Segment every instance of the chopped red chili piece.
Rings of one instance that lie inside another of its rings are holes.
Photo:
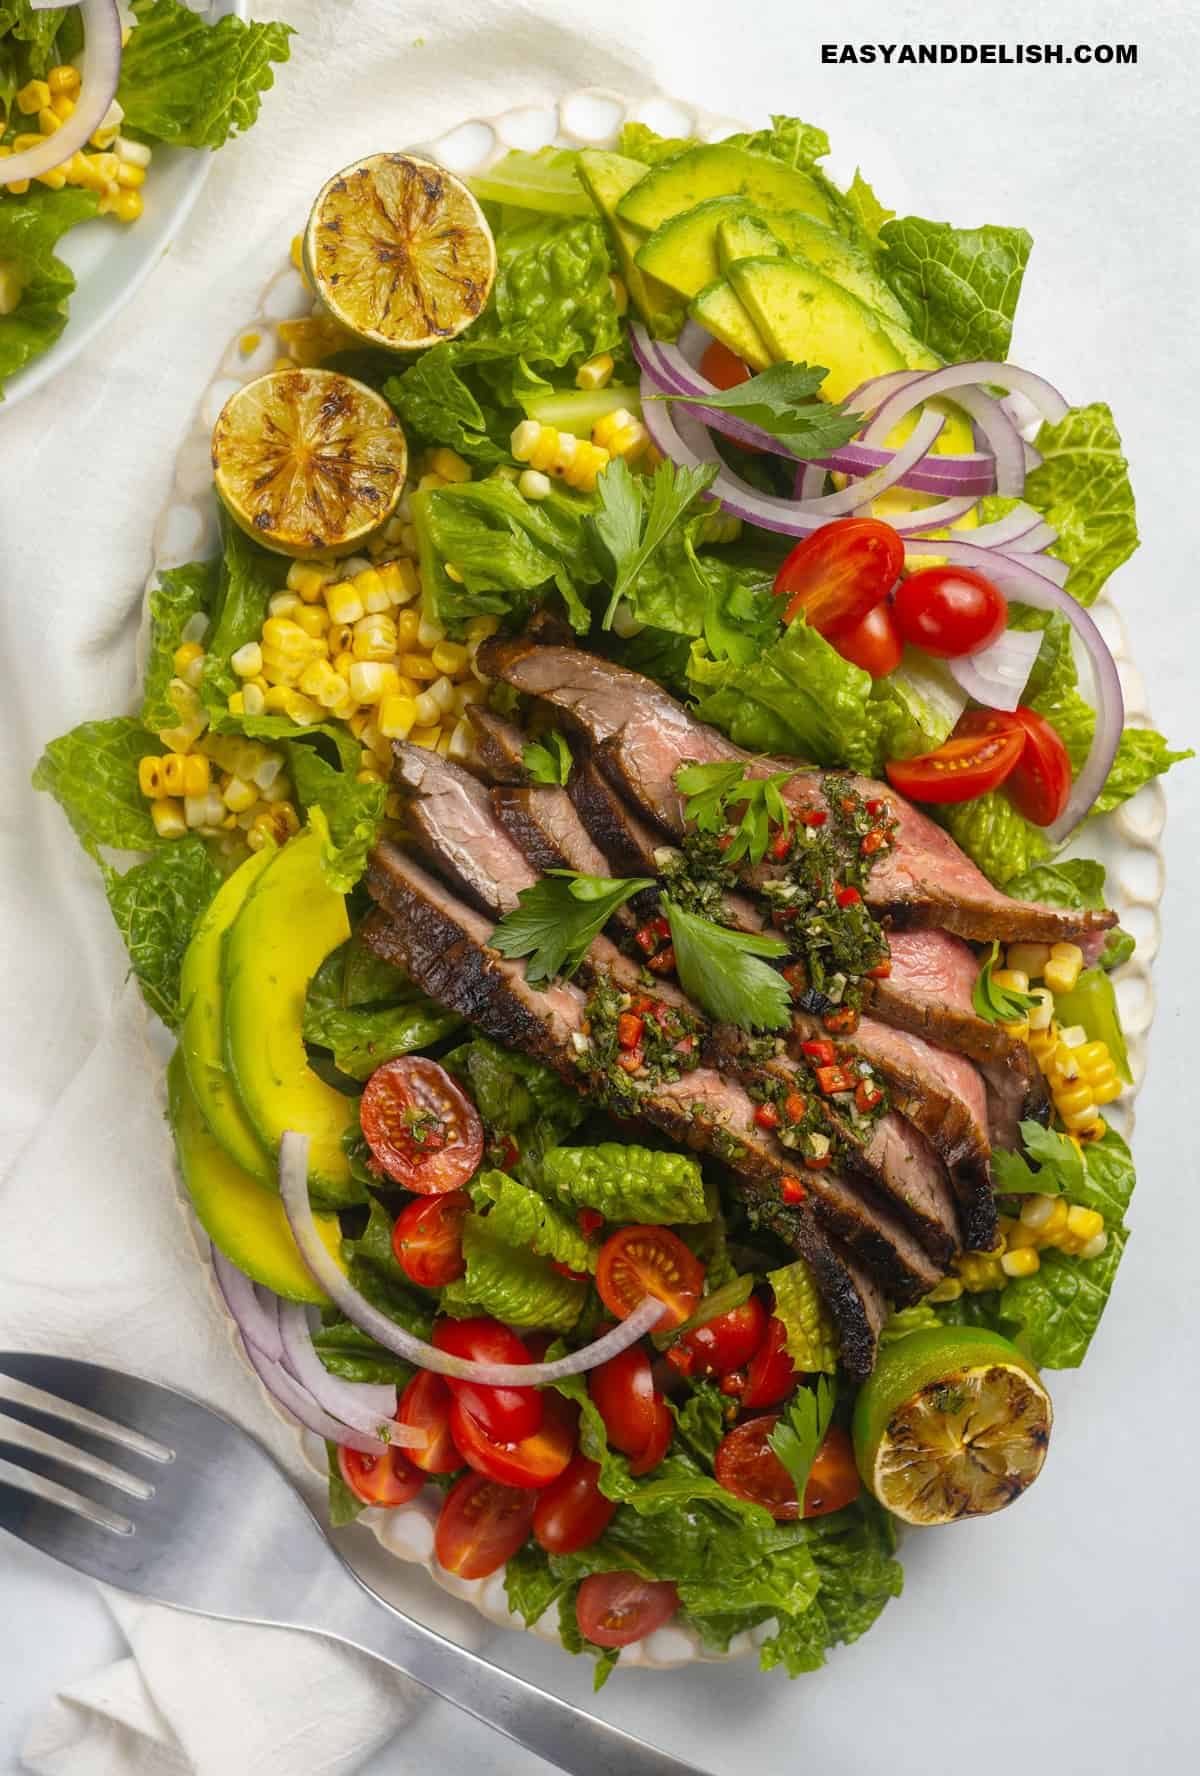
[[[670,936],[670,927],[667,918],[662,915],[658,915],[649,921],[650,928],[656,936],[663,940]]]
[[[873,855],[883,848],[887,842],[887,837],[881,829],[876,828],[867,833],[862,840],[860,848],[862,854],[868,856]]]
[[[658,974],[665,974],[673,971],[675,967],[675,953],[672,945],[668,944],[659,953],[649,959],[647,965],[652,972]]]
[[[859,1013],[855,1007],[847,1005],[839,1007],[823,1016],[822,1021],[824,1028],[832,1034],[852,1034],[859,1026]]]
[[[784,1100],[784,1112],[788,1120],[795,1122],[801,1121],[806,1112],[807,1106],[806,1100],[800,1093],[792,1091],[787,1093]]]
[[[829,1154],[819,1156],[813,1155],[805,1156],[804,1165],[811,1170],[820,1170],[827,1169],[831,1163],[831,1158]]]
[[[883,798],[871,798],[865,802],[865,810],[867,814],[873,817],[878,815],[886,809],[886,804]]]
[[[570,1279],[585,1282],[590,1280],[587,1273],[578,1272],[564,1262],[551,1260],[551,1268],[559,1274]]]
[[[638,995],[631,1000],[630,1010],[635,1014],[643,1015],[654,1010],[659,1002],[646,995]]]
[[[792,1174],[786,1174],[781,1181],[781,1195],[785,1203],[795,1205],[805,1200],[807,1193],[800,1179]]]
[[[833,1095],[854,1089],[855,1081],[846,1068],[840,1065],[823,1065],[816,1068],[816,1075],[819,1087],[824,1095]]]
[[[579,1210],[576,1217],[577,1225],[588,1239],[604,1225],[605,1218],[601,1212],[593,1208],[584,1207]]]
[[[841,811],[845,814],[849,815],[855,813],[855,803],[853,797],[845,797],[841,799],[840,805]]]
[[[629,1011],[620,1014],[617,1021],[617,1037],[619,1046],[623,1049],[635,1049],[641,1042],[644,1029],[644,1018]]]
[[[791,852],[792,844],[790,834],[781,833],[773,842],[771,848],[771,856],[777,861],[785,861]]]
[[[820,1067],[832,1066],[836,1059],[836,1052],[834,1046],[831,1042],[822,1040],[809,1040],[802,1043],[802,1051],[806,1057]]]
[[[694,1035],[688,1034],[679,1040],[675,1045],[676,1052],[683,1054],[690,1054],[694,1049],[696,1045],[696,1041]]]
[[[817,829],[827,823],[828,815],[827,810],[814,809],[800,812],[797,817],[804,826]]]
[[[807,974],[803,964],[799,963],[788,964],[782,971],[783,977],[795,994],[807,989]]]
[[[721,1392],[728,1397],[736,1399],[744,1392],[747,1384],[747,1378],[745,1372],[734,1370],[722,1377],[718,1385]]]
[[[861,903],[862,897],[858,889],[853,886],[838,887],[835,893],[835,900],[839,908],[844,908]]]
[[[731,832],[725,832],[720,837],[718,841],[719,849],[723,852],[727,852],[733,843],[735,835]]]
[[[647,923],[636,931],[634,941],[647,955],[652,954],[657,946],[657,940]]]
[[[778,1127],[780,1120],[779,1112],[773,1104],[768,1102],[758,1105],[754,1113],[754,1121],[760,1127],[768,1130],[772,1130]]]
[[[892,964],[890,958],[885,958],[880,964],[866,971],[866,978],[873,979],[886,979],[890,977],[892,970]]]
[[[859,1081],[855,1089],[855,1104],[858,1111],[863,1114],[869,1113],[882,1101],[883,1091],[864,1079]]]
[[[688,1376],[693,1372],[696,1362],[696,1354],[681,1344],[675,1344],[666,1353],[666,1359],[682,1376]]]
[[[630,1050],[622,1050],[617,1057],[618,1065],[629,1074],[635,1074],[642,1069],[644,1062],[643,1050],[638,1047]]]

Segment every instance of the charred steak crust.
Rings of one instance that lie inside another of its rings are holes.
[[[656,851],[664,841],[625,802],[589,757],[577,761],[568,786],[569,793],[582,821],[599,849],[605,854],[616,873],[625,876],[657,874]]]
[[[466,713],[473,731],[475,758],[483,775],[492,783],[517,785],[526,783],[530,780],[523,757],[526,738],[522,731],[513,723],[478,704],[469,704]]]
[[[491,801],[500,825],[533,866],[543,872],[553,869],[571,869],[583,874],[606,877],[611,873],[605,856],[590,837],[565,789],[554,786],[498,786],[491,791]]]

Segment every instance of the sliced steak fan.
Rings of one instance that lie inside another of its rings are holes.
[[[498,786],[491,791],[492,805],[503,830],[537,870],[568,869],[592,876],[608,877],[613,875],[605,856],[591,838],[566,790],[553,786]]]
[[[368,870],[368,887],[378,906],[361,928],[371,950],[399,965],[439,1004],[457,1011],[495,1039],[530,1054],[579,1086],[572,1037],[581,1032],[586,1003],[581,990],[570,985],[531,989],[520,964],[506,961],[487,948],[489,924],[399,847],[385,840],[375,848]],[[642,1118],[693,1148],[724,1159],[752,1191],[764,1195],[764,1216],[811,1263],[839,1332],[843,1359],[850,1374],[860,1378],[870,1371],[888,1305],[879,1287],[824,1231],[808,1208],[787,1209],[769,1194],[784,1157],[753,1125],[753,1104],[739,1086],[705,1067],[680,1080],[646,1092],[639,1109]]]
[[[568,787],[571,798],[592,839],[609,860],[615,874],[624,876],[657,874],[657,854],[666,842],[663,835],[648,825],[624,800],[592,760],[586,756],[576,762]]]
[[[538,873],[497,823],[489,791],[469,771],[430,750],[399,740],[393,747],[393,784],[407,798],[406,825],[415,844],[476,906],[501,915],[515,908],[519,892],[537,882]]]
[[[467,705],[467,716],[473,732],[474,756],[482,774],[492,783],[518,785],[530,781],[523,759],[526,736],[515,724],[480,705]]]
[[[481,670],[554,707],[575,730],[585,735],[606,775],[642,811],[674,836],[683,834],[683,803],[674,785],[674,773],[682,763],[742,759],[749,770],[767,773],[779,762],[755,760],[713,728],[696,720],[660,687],[644,677],[576,649],[494,639],[484,644],[478,656]],[[1066,910],[1013,900],[994,888],[945,831],[884,784],[857,776],[850,779],[861,797],[887,797],[898,819],[896,843],[871,872],[866,897],[873,909],[915,926],[934,926],[968,938],[1053,942],[1108,928],[1116,921],[1112,912]],[[825,772],[799,769],[782,792],[798,810],[825,807]]]

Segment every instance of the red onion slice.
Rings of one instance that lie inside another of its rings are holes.
[[[277,1314],[277,1298],[272,1295],[262,1298],[250,1280],[214,1244],[211,1248],[212,1264],[220,1292],[244,1340],[252,1343],[271,1361],[280,1362],[284,1354]]]
[[[1017,543],[1029,535],[1043,522],[1039,513],[1032,507],[1022,502],[1002,517],[979,527],[972,534],[971,541],[982,547],[1015,547]]]
[[[384,1453],[397,1439],[390,1435],[387,1441],[351,1428],[324,1412],[280,1364],[269,1359],[253,1344],[243,1337],[243,1343],[248,1359],[269,1393],[302,1425],[326,1441],[374,1456]]]
[[[992,493],[995,485],[994,464],[991,455],[977,453],[969,455],[945,455],[929,456],[906,473],[901,484],[912,490],[944,495],[969,495],[976,497]],[[822,461],[822,467],[839,472],[860,475],[888,465],[894,453],[890,450],[868,446],[857,440],[838,448]]]
[[[1068,802],[1060,819],[1045,831],[1049,843],[1060,847],[1091,810],[1109,774],[1124,725],[1124,703],[1116,662],[1088,610],[1040,570],[1042,563],[955,541],[940,541],[938,554],[989,577],[1011,601],[1021,602],[1038,609],[1059,612],[1067,618],[1087,654],[1092,670],[1096,723],[1088,757],[1074,781]],[[921,546],[908,543],[905,552],[918,553]]]
[[[56,130],[36,146],[12,154],[3,162],[3,182],[37,178],[70,159],[74,153],[84,148],[105,117],[117,91],[121,59],[121,22],[117,0],[79,0],[83,19],[84,39],[81,92],[71,115]],[[35,11],[46,10],[64,0],[32,0]]]
[[[1023,492],[1027,447],[1009,413],[980,386],[994,384],[1026,396],[1046,420],[1056,424],[1070,411],[1062,395],[1043,379],[1018,367],[980,359],[927,372],[897,388],[878,406],[863,441],[870,445],[883,445],[896,425],[917,405],[941,397],[949,397],[975,420],[996,460],[996,492],[1008,497]]]
[[[423,1448],[428,1440],[425,1431],[395,1422],[396,1392],[394,1386],[348,1381],[327,1371],[314,1347],[306,1310],[296,1302],[280,1302],[278,1311],[285,1369],[314,1401],[343,1424],[366,1435],[379,1437],[398,1445]]]
[[[319,1237],[308,1197],[308,1136],[290,1130],[281,1137],[279,1173],[280,1195],[295,1241],[311,1273],[344,1315],[384,1347],[429,1371],[490,1386],[533,1386],[590,1370],[630,1347],[658,1323],[667,1309],[658,1299],[648,1295],[624,1321],[600,1338],[570,1354],[549,1363],[509,1364],[474,1361],[442,1351],[409,1333],[362,1297],[338,1266]]]
[[[951,674],[966,694],[987,707],[1009,711],[1017,708],[1041,646],[1041,631],[1006,631],[996,642],[976,653],[949,659],[946,663]]]

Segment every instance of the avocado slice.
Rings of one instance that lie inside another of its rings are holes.
[[[618,202],[645,174],[644,164],[610,152],[585,149],[579,153],[578,173],[583,186],[608,225],[620,268],[634,306],[654,337],[675,338],[683,324],[684,309],[676,294],[640,269],[634,259],[642,241],[641,233],[622,220],[617,211]]]
[[[800,258],[907,334],[910,319],[873,262],[870,255],[830,227],[801,212],[757,214],[749,211],[743,218],[723,221],[718,230],[718,250],[723,271],[734,259],[785,254]]]
[[[310,1137],[309,1180],[311,1191],[332,1207],[363,1200],[366,1192],[352,1176],[341,1137],[357,1125],[356,1101],[330,1086],[309,1068],[301,1032],[306,993],[310,980],[327,955],[350,937],[345,899],[327,884],[320,861],[327,832],[318,811],[311,816],[309,827],[277,852],[252,888],[223,940],[221,967],[224,1002],[225,1056],[246,1114],[269,1155],[277,1158],[282,1134],[293,1129]]]
[[[718,230],[750,212],[746,200],[739,197],[717,197],[705,201],[668,219],[648,237],[638,250],[637,263],[639,267],[685,297],[691,297],[720,276],[722,269],[718,256]]]
[[[720,273],[726,276],[730,264],[744,258],[769,257],[782,256],[784,249],[778,236],[774,234],[764,218],[751,208],[745,206],[739,214],[723,217],[720,221],[716,233],[717,260]]]
[[[181,1050],[177,1048],[167,1068],[169,1113],[182,1175],[193,1208],[207,1235],[226,1257],[253,1280],[289,1300],[327,1305],[329,1300],[312,1277],[297,1248],[279,1197],[238,1166],[216,1139],[204,1119],[190,1085]],[[340,1264],[340,1226],[335,1214],[318,1214],[314,1217],[321,1240]]]
[[[188,1083],[204,1122],[234,1165],[266,1185],[273,1184],[273,1165],[241,1104],[225,1061],[223,1023],[223,994],[220,971],[222,941],[253,887],[275,855],[274,847],[253,854],[227,878],[196,926],[184,956],[181,972],[180,1064],[186,1068]]]
[[[757,371],[765,370],[774,360],[772,352],[730,283],[725,278],[718,278],[699,292],[689,305],[689,313],[697,322]]]
[[[626,222],[651,232],[668,219],[708,199],[739,197],[766,210],[800,210],[828,223],[832,219],[826,199],[814,179],[780,161],[728,144],[719,143],[692,148],[645,171],[643,177],[618,201],[618,215]]]
[[[834,402],[842,400],[863,381],[907,367],[879,316],[819,271],[798,259],[764,258],[736,260],[728,270],[731,283],[771,349],[774,359],[826,365],[828,373],[820,391],[822,398]]]

